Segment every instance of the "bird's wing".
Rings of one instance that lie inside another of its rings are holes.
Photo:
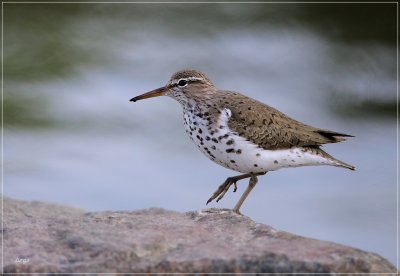
[[[229,109],[231,113],[228,123],[229,128],[233,131],[265,149],[277,149],[293,147],[317,147],[323,144],[344,141],[346,137],[353,137],[350,135],[321,129],[306,125],[291,118],[274,108],[235,92],[222,91],[219,103],[220,107]]]

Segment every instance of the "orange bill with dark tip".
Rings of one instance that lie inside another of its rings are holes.
[[[135,102],[139,100],[155,97],[166,95],[165,94],[167,90],[166,87],[161,87],[157,89],[156,89],[138,96],[135,97],[129,100]]]

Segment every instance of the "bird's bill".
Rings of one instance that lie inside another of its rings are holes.
[[[166,87],[162,87],[158,88],[149,92],[143,94],[135,97],[129,100],[135,102],[139,100],[155,97],[166,95],[165,94],[167,90]]]

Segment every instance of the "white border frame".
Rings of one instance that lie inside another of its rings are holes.
[[[395,273],[399,274],[399,88],[399,62],[398,58],[399,42],[398,32],[399,26],[399,9],[399,2],[360,2],[354,1],[348,2],[344,1],[330,2],[286,2],[250,1],[247,2],[241,1],[236,2],[226,1],[211,2],[207,1],[195,1],[191,2],[181,1],[159,1],[151,2],[139,1],[135,2],[127,1],[117,1],[113,2],[107,1],[84,1],[80,2],[74,1],[64,1],[66,2],[57,1],[53,2],[39,1],[28,2],[30,1],[20,2],[6,1],[1,4],[1,89],[1,168],[1,223],[2,229],[4,229],[3,211],[4,203],[3,197],[4,193],[4,187],[3,183],[4,177],[4,158],[3,154],[4,146],[4,129],[3,88],[4,79],[3,72],[3,64],[4,54],[3,50],[4,42],[3,38],[4,30],[4,18],[3,14],[4,10],[4,4],[95,4],[99,3],[108,4],[306,4],[310,3],[315,4],[396,4],[396,19],[397,23],[396,46],[396,74],[397,78],[396,85],[396,97],[397,101],[396,114],[396,126],[397,124],[396,135],[397,140],[396,147],[396,152],[397,156],[396,161],[397,166],[396,183],[397,198],[396,207],[396,256],[397,254],[396,266],[397,272],[371,273],[367,274],[380,275],[386,275]],[[2,251],[1,270],[2,274],[4,274],[4,238],[2,233],[1,238],[1,253]],[[268,274],[285,275],[289,273],[217,273],[222,275],[233,274]],[[142,273],[93,273],[96,274],[112,275],[125,274],[144,274]],[[364,275],[367,273],[333,273],[339,275],[355,275],[360,274]],[[145,273],[148,274],[199,274],[197,273]],[[290,273],[294,275],[299,274],[332,274],[330,273]],[[76,275],[81,273],[66,273]],[[39,274],[37,273],[22,273],[25,274]],[[66,274],[64,273],[50,273],[53,274]],[[203,274],[216,274],[214,273],[200,273]],[[6,273],[9,274],[21,274],[19,273]]]

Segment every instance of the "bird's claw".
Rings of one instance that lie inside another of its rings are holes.
[[[216,202],[220,202],[218,201],[221,200],[229,189],[231,185],[234,185],[234,189],[233,192],[236,192],[237,190],[237,186],[236,182],[239,180],[234,178],[229,177],[231,178],[227,178],[225,182],[221,185],[219,187],[217,190],[208,200],[206,204],[210,203],[212,201],[217,197]]]
[[[236,181],[232,184],[234,185],[234,189],[233,192],[236,192],[237,190],[237,186]]]

